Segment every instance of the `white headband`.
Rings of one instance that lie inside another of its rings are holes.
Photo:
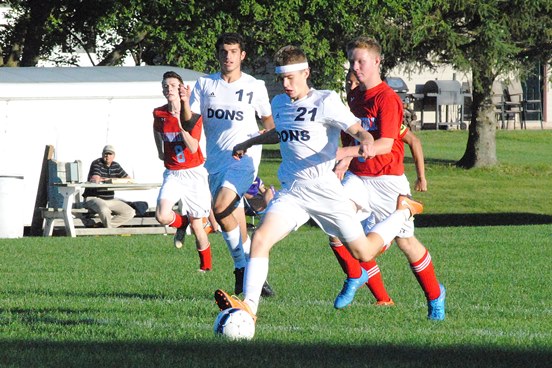
[[[292,64],[291,64],[280,66],[275,67],[275,72],[276,74],[280,74],[297,71],[307,69],[309,68],[308,62],[302,62],[304,63]]]

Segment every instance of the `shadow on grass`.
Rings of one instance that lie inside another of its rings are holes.
[[[466,226],[494,226],[517,225],[529,225],[552,224],[552,216],[539,214],[525,213],[494,213],[490,214],[421,214],[416,216],[415,221],[416,227],[443,227]]]
[[[126,342],[94,343],[78,342],[64,343],[33,341],[1,341],[0,346],[0,364],[12,367],[191,367],[390,367],[527,367],[543,367],[552,360],[552,352],[531,350],[511,351],[489,348],[457,345],[453,348],[421,348],[393,345],[365,346],[277,344],[269,344],[261,342],[231,343],[222,341],[183,343],[134,343]]]

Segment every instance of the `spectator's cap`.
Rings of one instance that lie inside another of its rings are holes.
[[[104,154],[106,153],[110,153],[115,154],[115,151],[114,146],[110,145],[106,145],[103,149],[102,153]]]

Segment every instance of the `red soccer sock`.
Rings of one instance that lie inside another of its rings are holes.
[[[175,228],[179,228],[188,226],[189,222],[189,220],[187,216],[183,216],[174,212],[174,217],[173,221],[168,225]]]
[[[348,249],[340,242],[334,243],[330,242],[330,246],[336,257],[340,265],[348,278],[359,278],[362,273],[362,269],[358,260],[352,256]]]
[[[198,250],[198,253],[200,261],[200,270],[207,271],[211,270],[212,268],[212,260],[210,243],[209,245],[206,249],[202,250]]]
[[[369,278],[368,282],[366,284],[378,302],[387,302],[391,300],[391,299],[386,290],[384,285],[382,276],[378,265],[375,260],[367,262],[361,262],[360,265],[368,272]]]
[[[410,265],[413,272],[424,292],[427,300],[432,300],[438,298],[440,295],[440,289],[438,281],[435,274],[434,268],[431,257],[427,250],[423,257],[419,260],[415,262]]]

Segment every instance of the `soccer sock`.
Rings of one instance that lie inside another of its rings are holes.
[[[358,260],[354,258],[346,247],[339,240],[334,242],[330,241],[330,246],[340,265],[343,270],[348,278],[359,278],[362,273],[360,264]]]
[[[368,262],[361,262],[360,265],[368,272],[369,278],[368,282],[366,284],[376,299],[377,301],[381,301],[386,302],[391,300],[391,299],[386,290],[384,285],[382,276],[379,267],[376,262],[373,260]]]
[[[426,252],[422,258],[415,262],[410,264],[411,268],[413,272],[424,292],[427,300],[432,300],[438,298],[440,295],[440,289],[438,281],[435,274],[434,268],[431,257],[429,253],[426,248]]]
[[[242,246],[244,254],[247,260],[248,258],[249,260],[251,244],[251,240],[249,236],[248,235],[246,241],[242,243]]]
[[[212,269],[212,259],[210,243],[207,248],[203,250],[198,250],[198,253],[200,261],[200,270],[202,270],[207,271]]]
[[[378,234],[379,236],[383,238],[384,244],[390,244],[400,231],[404,223],[410,216],[410,210],[397,210],[381,222],[375,225],[371,232]]]
[[[235,229],[228,232],[222,232],[222,235],[226,243],[232,257],[234,261],[235,268],[244,268],[246,265],[246,259],[243,250],[242,246],[240,230],[239,225]]]
[[[175,228],[179,228],[188,226],[189,222],[189,220],[187,216],[183,216],[173,211],[173,217],[174,215],[173,221],[168,225]]]
[[[250,259],[245,271],[244,280],[244,300],[250,307],[253,313],[256,315],[264,281],[267,279],[269,264],[269,259],[264,257],[256,257]]]

